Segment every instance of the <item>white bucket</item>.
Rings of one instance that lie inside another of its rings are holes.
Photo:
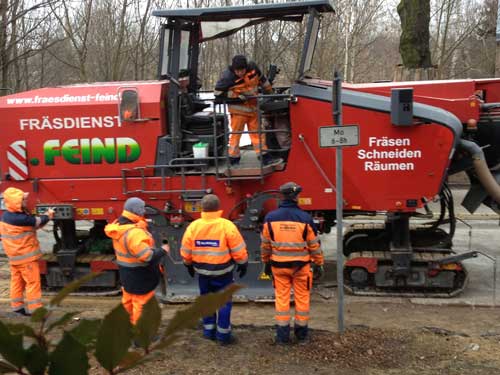
[[[194,144],[193,147],[193,157],[196,158],[204,158],[208,157],[208,144],[199,142],[201,143]]]

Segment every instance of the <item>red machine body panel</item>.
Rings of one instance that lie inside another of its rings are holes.
[[[480,110],[478,100],[482,94],[481,90],[487,90],[488,94],[481,99],[491,102],[499,101],[497,90],[488,90],[486,89],[496,87],[500,83],[500,79],[483,79],[481,80],[419,81],[405,82],[394,82],[372,83],[354,84],[344,83],[343,86],[346,89],[386,96],[390,96],[392,88],[412,88],[414,91],[413,97],[415,101],[424,104],[432,105],[445,110],[449,111],[459,118],[464,124],[469,118],[478,119]],[[321,85],[332,86],[330,81],[317,80],[316,82]]]
[[[396,127],[391,124],[390,115],[351,107],[344,106],[344,123],[359,125],[360,142],[359,146],[345,147],[343,154],[345,209],[368,211],[412,211],[423,206],[422,198],[431,199],[439,192],[443,177],[448,166],[455,139],[451,130],[439,124],[426,124],[409,127]],[[278,188],[283,182],[294,181],[304,187],[300,204],[303,208],[309,210],[334,209],[336,200],[335,194],[330,183],[335,183],[335,148],[320,148],[318,129],[322,126],[332,126],[332,104],[299,97],[297,103],[291,105],[292,145],[287,168],[285,173],[275,173],[268,178],[267,186]],[[330,182],[326,180],[314,163],[306,149],[304,142],[308,145]],[[253,184],[249,190],[259,189],[258,184]]]
[[[96,178],[120,176],[120,171],[125,165],[130,168],[154,164],[156,155],[155,147],[148,146],[160,136],[165,134],[165,112],[163,106],[167,82],[150,81],[152,82],[126,82],[68,86],[35,90],[0,98],[1,115],[3,120],[3,133],[2,146],[12,145],[17,142],[25,145],[26,154],[13,153],[7,159],[4,152],[0,157],[0,162],[3,170],[7,170],[13,159],[26,164],[29,178],[47,179],[68,178]],[[118,102],[119,90],[128,87],[135,87],[139,93],[141,117],[150,119],[149,121],[133,122],[120,122],[118,114]]]

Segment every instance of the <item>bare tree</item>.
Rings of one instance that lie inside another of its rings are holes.
[[[84,0],[82,6],[74,6],[69,0],[60,0],[59,7],[52,3],[50,5],[54,16],[67,37],[76,56],[76,61],[61,60],[67,65],[78,71],[80,80],[86,82],[88,79],[86,66],[88,50],[88,37],[91,25],[93,5],[93,0]]]
[[[48,15],[42,11],[50,4],[44,1],[27,6],[25,2],[21,0],[7,1],[9,0],[0,0],[0,88],[6,88],[10,87],[17,90],[21,89],[21,71],[19,66],[27,57],[39,52],[37,41],[37,37],[41,30],[40,26],[45,20]],[[14,69],[13,80],[10,74],[12,69]],[[1,90],[0,95],[5,94],[7,91]]]

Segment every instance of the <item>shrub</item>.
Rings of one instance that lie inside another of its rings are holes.
[[[80,312],[68,312],[56,317],[57,308],[70,293],[97,275],[93,273],[71,283],[52,298],[48,307],[41,307],[34,312],[31,318],[31,325],[15,323],[7,323],[0,321],[0,354],[3,358],[0,362],[0,373],[10,373],[39,375],[47,373],[51,375],[66,374],[78,375],[89,373],[89,355],[93,355],[105,371],[109,374],[118,374],[143,363],[153,351],[162,349],[172,344],[179,336],[180,331],[196,325],[201,317],[212,314],[225,304],[241,286],[233,284],[220,293],[213,293],[201,296],[185,309],[179,310],[169,322],[165,329],[161,331],[161,311],[156,298],[152,298],[144,307],[141,317],[135,327],[130,323],[129,316],[121,304],[112,309],[102,320],[80,320],[77,326],[67,330],[67,323]],[[57,328],[62,329],[62,338],[57,342],[53,342],[47,335]],[[135,348],[131,349],[132,341],[136,343]],[[155,337],[159,337],[158,341],[152,342]]]

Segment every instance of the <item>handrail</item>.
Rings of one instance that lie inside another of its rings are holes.
[[[325,180],[330,186],[333,190],[336,193],[336,189],[334,185],[328,177],[325,172],[321,167],[319,163],[312,152],[312,151],[306,142],[303,134],[299,134],[299,139],[304,145],[310,157],[322,176]]]
[[[269,133],[291,133],[290,130],[280,129],[264,129],[262,125],[262,116],[261,105],[264,99],[279,99],[284,98],[293,99],[293,96],[288,94],[267,94],[265,95],[249,96],[248,99],[257,99],[258,129],[245,131],[229,131],[227,104],[226,100],[219,101],[221,98],[206,98],[200,99],[206,102],[213,102],[213,131],[212,156],[208,156],[203,158],[193,158],[181,157],[170,160],[169,164],[161,165],[149,165],[131,168],[125,168],[121,169],[123,194],[129,194],[133,192],[160,193],[177,193],[181,192],[196,193],[206,191],[206,189],[198,190],[193,189],[171,190],[166,190],[166,179],[168,177],[164,171],[176,169],[179,170],[182,178],[182,185],[186,186],[186,168],[201,168],[200,174],[204,179],[204,186],[206,183],[206,169],[213,160],[215,167],[215,177],[217,181],[227,181],[259,178],[263,183],[265,175],[262,158],[260,158],[260,171],[259,175],[235,176],[231,175],[231,169],[230,159],[227,148],[223,156],[218,156],[218,145],[220,145],[220,138],[224,138],[223,142],[227,145],[231,134],[259,134],[259,154],[262,150],[262,135]],[[146,169],[152,169],[154,176],[156,171],[160,171],[161,185],[161,190],[150,191],[146,190]],[[128,191],[127,182],[128,178],[141,178],[141,189],[132,191]],[[228,177],[221,177],[221,173],[220,169],[222,160],[225,160],[226,170]],[[223,115],[223,134],[218,134],[220,120],[216,117],[222,113]],[[130,176],[131,171],[140,174],[136,176]],[[285,147],[272,151],[286,151]],[[217,111],[217,107],[222,105],[224,109]]]

